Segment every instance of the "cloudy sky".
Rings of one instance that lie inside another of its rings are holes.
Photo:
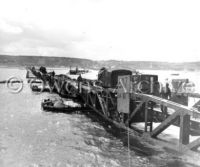
[[[97,60],[111,59],[124,60],[136,60],[149,61],[147,60],[176,62],[189,61],[200,61],[200,1],[190,0],[186,1],[182,0],[113,0],[0,0],[0,54],[28,55],[57,56],[76,57],[87,58]]]

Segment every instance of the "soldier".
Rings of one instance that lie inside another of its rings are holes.
[[[161,93],[161,97],[168,100],[171,98],[171,91],[169,87],[169,83],[166,83],[165,87],[162,87]],[[166,106],[161,105],[161,110],[164,116],[167,116],[168,115],[167,108]]]
[[[169,87],[169,83],[165,83],[167,84],[163,87],[162,88],[161,93],[161,97],[165,99],[168,99],[168,101],[171,97],[171,91]]]
[[[78,90],[80,94],[81,92],[81,83],[83,79],[82,80],[81,74],[80,74],[77,79],[78,83]]]

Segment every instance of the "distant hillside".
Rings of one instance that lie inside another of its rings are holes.
[[[64,57],[60,57],[28,56],[16,56],[0,55],[0,66],[20,67],[31,66],[37,66],[58,67],[66,67],[73,66],[71,67],[77,66],[85,68],[89,68],[98,69],[102,67],[116,68],[137,69],[142,69],[163,70],[189,70],[191,71],[196,70],[200,70],[200,62],[179,63],[160,62],[150,61],[119,61],[115,60],[101,61],[95,61],[87,59],[74,58]]]
[[[75,58],[57,57],[36,56],[14,56],[0,55],[0,66],[17,66],[21,67],[22,66],[39,66],[58,67],[64,67],[75,66],[88,67],[93,66],[95,65],[95,61],[90,60],[86,59]]]
[[[146,61],[122,61],[111,60],[107,61],[100,61],[99,63],[102,67],[103,65],[114,68],[120,67],[124,68],[128,68],[133,69],[131,68],[139,69],[156,70],[187,70],[191,71],[200,70],[200,62],[196,62],[182,63],[174,63],[164,62]]]

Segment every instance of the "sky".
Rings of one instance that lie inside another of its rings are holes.
[[[0,0],[0,54],[23,55],[53,56],[66,57],[74,57],[91,59],[96,60],[110,60],[108,59],[131,61],[158,61],[179,62],[200,61],[200,1],[190,0],[166,0],[168,1],[160,0]]]

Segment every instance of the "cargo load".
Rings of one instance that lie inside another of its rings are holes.
[[[124,69],[121,69],[109,70],[105,68],[101,68],[98,74],[98,81],[101,82],[102,87],[109,88],[113,88],[117,86],[118,82],[118,77],[121,76],[128,75],[132,75],[132,71]]]

